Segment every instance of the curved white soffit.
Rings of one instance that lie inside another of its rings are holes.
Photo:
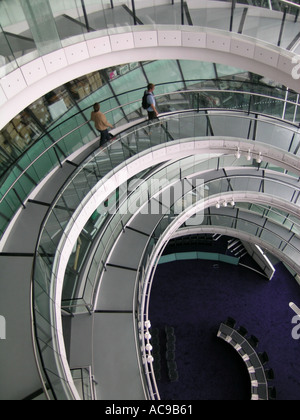
[[[116,33],[102,35],[103,31],[92,33],[93,39],[77,43],[48,54],[20,67],[0,80],[0,129],[25,108],[51,90],[83,75],[112,66],[132,62],[167,59],[181,59],[220,63],[232,66],[265,76],[282,84],[300,93],[300,81],[293,78],[293,70],[295,66],[292,61],[295,54],[259,40],[242,35],[219,30],[198,27],[176,26],[156,26],[147,25],[127,28],[117,28]]]

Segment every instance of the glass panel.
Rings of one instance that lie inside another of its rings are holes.
[[[140,67],[136,68],[137,63],[124,66],[128,71],[122,70],[122,66],[116,68],[118,76],[110,81],[112,90],[108,84],[104,85],[104,79],[110,76],[104,72],[96,72],[73,81],[62,87],[55,89],[31,105],[8,124],[2,131],[0,135],[0,151],[2,160],[0,173],[8,168],[18,157],[25,150],[41,137],[43,130],[54,124],[66,122],[63,126],[49,132],[49,136],[55,140],[64,135],[83,121],[89,121],[93,103],[101,99],[102,112],[109,112],[108,117],[114,125],[120,125],[129,120],[139,118],[141,105],[141,97],[145,88],[146,80]],[[234,109],[238,108],[258,112],[269,113],[295,121],[298,116],[294,103],[298,100],[298,96],[289,91],[288,98],[291,102],[285,107],[283,103],[271,98],[260,98],[256,95],[250,104],[250,95],[241,95],[237,98],[232,93],[224,94],[216,91],[210,94],[202,91],[200,96],[191,97],[184,94],[176,96],[169,107],[169,97],[158,98],[161,112],[171,110],[193,107],[218,106]],[[201,79],[215,79],[218,71],[222,76],[227,73],[238,73],[237,69],[209,63],[200,63],[189,61],[182,61],[178,63],[174,61],[143,64],[150,78],[152,74],[160,74],[164,75],[166,71],[161,71],[161,67],[168,67],[168,79],[166,84],[157,87],[157,93],[171,91],[189,86],[195,88],[202,86]],[[228,89],[248,90],[247,85],[233,82],[223,85],[210,82],[210,86],[219,89]],[[256,84],[249,90],[260,91],[274,96],[274,89]],[[133,78],[139,81],[141,88],[128,90],[128,86],[132,85]],[[286,98],[286,92],[276,89],[275,95]],[[113,109],[121,105],[132,101],[136,102],[121,109]],[[83,110],[84,118],[74,117],[79,109]],[[185,76],[185,82],[179,82],[182,76],[181,71]],[[117,99],[113,98],[113,91],[119,94]],[[206,81],[205,84],[206,91],[208,86]],[[101,96],[97,93],[100,88]],[[169,83],[173,79],[175,84]],[[74,118],[66,121],[70,116]],[[173,68],[173,73],[169,71]],[[128,93],[123,93],[124,89]]]
[[[0,74],[1,78],[17,68],[17,61],[15,60],[25,55],[30,53],[36,49],[34,41],[28,31],[29,27],[27,22],[19,0],[4,0],[0,2],[0,31],[1,43],[0,66]],[[15,35],[11,29],[15,27],[22,27],[22,37],[18,36],[18,29]]]
[[[299,7],[271,1],[272,10],[270,10],[270,2],[265,1],[254,5],[235,4],[233,9],[231,2],[221,2],[211,1],[205,4],[190,0],[187,6],[179,0],[171,2],[156,0],[145,2],[136,0],[134,9],[132,1],[110,0],[67,0],[63,2],[58,0],[33,0],[29,3],[25,0],[1,0],[0,17],[3,50],[0,64],[2,73],[6,74],[16,68],[15,58],[21,64],[29,61],[46,52],[53,51],[65,46],[92,38],[101,30],[106,31],[111,28],[128,27],[135,25],[183,25],[193,25],[219,29],[247,35],[253,38],[258,38],[276,45],[291,49],[299,33],[298,25]]]
[[[188,85],[193,85],[201,80],[211,80],[216,78],[216,74],[215,72],[213,63],[199,62],[187,60],[181,60],[180,63],[181,68],[187,82],[185,83]]]
[[[21,3],[25,17],[30,29],[31,34],[35,43],[37,49],[40,55],[46,54],[61,48],[61,44],[60,39],[52,12],[49,0],[23,0]]]
[[[155,95],[159,94],[164,93],[168,91],[175,91],[180,89],[184,86],[183,82],[177,82],[182,79],[178,65],[176,60],[168,60],[164,61],[154,62],[148,64],[144,68],[148,79],[150,83],[154,83],[156,85]],[[156,86],[160,84],[167,84],[173,83],[169,88],[167,85],[163,86]],[[164,70],[160,71],[161,69],[160,64],[162,64]],[[156,80],[149,80],[154,78]]]
[[[63,88],[56,89],[29,107],[3,129],[0,138],[1,170],[6,170],[22,154],[18,167],[7,173],[1,196],[26,166],[33,162],[45,148],[52,144],[51,140],[57,140],[69,130],[73,129],[86,120],[78,116],[63,126],[54,130],[26,153],[27,148],[40,139],[44,129],[75,114],[79,108],[89,107],[101,97],[101,103],[108,99],[103,108],[108,111],[113,107],[136,100],[140,102],[108,115],[114,124],[123,123],[130,116],[136,119],[140,105],[141,91],[133,89],[137,87],[145,88],[146,80],[141,69],[126,65],[111,69],[107,79],[120,98],[115,99],[109,85],[98,93],[104,82],[94,75],[83,77]],[[0,14],[2,45],[0,64],[3,76],[16,67],[15,57],[20,63],[25,62],[29,53],[31,59],[37,56],[36,48],[45,49],[61,48],[56,42],[64,39],[68,44],[90,30],[134,24],[132,2],[116,1],[112,10],[110,1],[101,1],[84,0],[85,11],[81,2],[69,1],[51,1],[52,16],[50,22],[51,33],[31,34],[19,1],[13,0],[1,0],[0,5]],[[162,128],[154,124],[151,136],[143,129],[127,137],[121,148],[116,143],[101,163],[100,155],[95,160],[95,176],[88,171],[71,184],[57,205],[67,207],[77,206],[97,180],[124,159],[153,145],[182,136],[205,135],[209,125],[206,117],[182,119],[180,123],[174,119]],[[67,385],[56,371],[56,360],[53,356],[51,336],[56,333],[49,321],[50,311],[47,293],[50,286],[51,267],[61,233],[70,215],[69,210],[60,208],[50,216],[40,244],[40,254],[37,268],[38,282],[36,286],[38,332],[50,379],[57,398],[65,398]],[[35,182],[39,182],[58,163],[58,159],[68,154],[95,137],[92,128],[88,126],[65,138],[61,144],[37,160],[26,176],[16,185],[15,192],[11,190],[1,204],[1,232],[20,205],[16,192],[25,199]],[[216,79],[215,67],[220,78],[229,72],[233,74],[235,70],[224,66],[187,62],[181,62],[181,69],[175,61],[168,64],[161,62],[168,69],[164,74],[159,67],[152,64],[154,70],[145,73],[156,83],[166,82],[170,84],[157,88],[157,94],[188,87],[203,86],[200,79]],[[177,1],[173,5],[154,0],[151,5],[136,1],[136,16],[144,23],[181,23],[181,2]],[[267,21],[261,12],[255,14],[253,8],[247,12],[243,33],[267,35],[277,33],[269,29],[276,20],[278,29],[283,16],[281,7],[274,8],[277,12]],[[257,98],[251,105],[254,112],[259,111],[285,117],[292,121],[299,121],[299,111],[294,107],[295,98],[289,96],[290,103],[284,108],[282,102]],[[204,25],[228,28],[231,4],[223,4],[222,20],[220,20],[220,7],[200,12],[198,1],[190,10],[193,23],[205,18]],[[294,136],[292,130],[286,137],[286,129],[278,128],[268,131],[268,138],[272,138],[272,143],[285,149],[289,146],[293,153],[299,153],[298,134]],[[226,103],[229,108],[247,109],[249,96],[242,102],[231,100],[229,94],[212,92],[203,106],[217,107],[215,97],[223,107]],[[194,103],[194,98],[179,94],[173,97],[163,96],[161,106],[172,99],[172,109],[187,109]],[[297,25],[285,25],[281,44],[285,46],[295,38],[299,30]],[[100,227],[105,217],[104,210],[99,212],[86,230],[90,234]],[[234,14],[233,30],[238,31],[241,25],[245,5],[241,5]],[[111,246],[118,232],[120,218],[116,217],[113,224],[115,230],[105,237],[105,245]],[[90,239],[80,236],[83,246],[78,255],[78,267],[82,263]],[[279,213],[272,211],[270,215],[276,222],[288,225],[292,233],[295,228]],[[149,252],[165,226],[173,219],[165,218],[156,232],[157,236],[149,245]],[[216,161],[203,163],[190,161],[186,169],[195,164],[199,169],[216,165]],[[91,296],[93,283],[91,278],[98,273],[95,266],[87,284],[86,295]],[[179,168],[175,166],[164,173],[171,181]],[[101,255],[107,256],[102,242],[97,257],[101,262]],[[291,23],[295,15],[291,7],[286,20]],[[246,181],[233,184],[238,188],[249,188]],[[215,186],[216,191],[229,187],[225,182]],[[260,140],[267,131],[265,122],[264,130],[257,132]],[[189,77],[184,84],[181,78],[181,70]],[[294,249],[289,246],[284,251],[294,256]],[[225,225],[233,222],[227,216],[221,223]],[[74,268],[76,252],[70,262],[70,268]],[[90,108],[83,113],[89,120]],[[262,22],[264,27],[263,33],[258,27]],[[250,223],[245,221],[244,226],[249,230]],[[188,15],[185,10],[184,19],[188,23]],[[265,184],[269,191],[273,191],[270,185]],[[77,303],[85,306],[84,299]],[[132,92],[125,93],[129,85]],[[19,28],[12,34],[12,27]],[[283,141],[279,144],[277,140],[282,137]],[[60,36],[57,40],[55,28]],[[277,97],[282,94],[277,90]]]
[[[124,149],[117,140],[101,152],[97,152],[89,159],[89,163],[83,164],[57,202],[55,208],[49,216],[40,243],[39,252],[43,259],[37,267],[37,273],[40,278],[38,292],[47,291],[53,259],[60,239],[67,224],[70,220],[74,211],[98,180],[98,175],[110,177],[109,171],[124,161]],[[97,279],[92,277],[98,275],[96,266],[90,271],[84,295],[82,297],[82,289],[78,289],[78,273],[89,248],[91,239],[96,233],[94,229],[100,229],[105,217],[104,211],[99,207],[78,240],[69,261],[64,294],[65,304],[71,312],[85,310],[90,301],[84,299],[92,297],[94,284]],[[194,136],[198,126],[194,120],[200,121],[207,129],[207,117],[196,113],[194,115],[182,116],[163,120],[163,128],[160,123],[152,124],[149,146],[164,141],[170,140],[170,133],[174,135],[174,139],[183,136],[182,125],[185,136]],[[235,174],[228,171],[230,182],[226,179],[218,179],[210,183],[208,192],[211,196],[225,192],[229,192],[232,188],[238,191],[261,191],[262,179],[258,176],[235,176]],[[97,256],[98,263],[105,263],[108,253],[122,229],[121,224],[121,216],[117,215],[111,224],[104,231]],[[220,159],[215,158],[201,162],[199,155],[199,161],[189,157],[185,162],[187,170],[193,165],[201,171],[208,168],[216,169],[218,163],[226,168],[226,165],[255,166],[253,159],[247,161],[246,156],[238,162],[232,160],[232,156],[225,156]],[[174,205],[169,214],[164,217],[153,235],[153,239],[148,245],[151,252],[158,239],[173,219],[176,209]],[[44,320],[39,318],[40,328],[45,327],[45,331],[40,332],[43,341],[45,333],[49,333],[52,327],[47,319],[48,309],[46,305],[47,299],[41,296],[38,303],[41,313],[45,315],[45,326]],[[134,154],[137,150],[139,139],[137,133],[143,132],[149,126],[145,123],[140,130],[128,130],[128,136],[130,140],[126,143],[126,133],[123,133],[124,144],[131,146]],[[179,165],[177,161],[172,167],[161,169],[160,174],[167,183],[174,178],[179,171]],[[240,220],[238,227],[248,232],[257,233],[257,225],[247,220]],[[274,181],[265,179],[264,186],[267,193],[279,194],[281,190]],[[220,215],[213,215],[211,221],[222,226],[233,225],[231,217],[226,216],[222,220]],[[131,199],[133,209],[138,201],[146,192],[146,188],[140,188],[140,191],[135,189]],[[222,114],[210,122],[215,126],[219,118],[224,133],[225,127]],[[185,198],[184,208],[188,207],[192,202],[189,191]],[[108,206],[114,198],[113,194],[108,199]],[[44,263],[46,274],[42,273]],[[166,122],[171,122],[168,130]],[[286,188],[290,194],[294,190]],[[70,299],[75,297],[77,301],[73,302]],[[181,196],[177,203],[183,202]],[[48,364],[53,368],[51,359]],[[50,339],[49,346],[54,345]],[[90,170],[97,167],[96,172]],[[284,177],[280,182],[284,183]],[[53,129],[53,134],[57,132]],[[122,220],[126,220],[126,216]]]

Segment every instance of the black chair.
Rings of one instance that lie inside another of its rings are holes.
[[[253,335],[251,335],[251,336],[248,340],[249,344],[254,348],[256,348],[258,346],[259,342],[258,338]]]
[[[168,334],[166,338],[167,338],[167,342],[171,344],[175,344],[176,342],[176,336],[173,334]]]
[[[266,379],[269,381],[270,380],[274,380],[275,377],[273,369],[269,369],[265,370]]]
[[[154,372],[156,380],[159,381],[160,381],[162,376],[161,373],[161,366],[160,364],[156,364],[156,366],[154,363],[153,369],[154,367]]]
[[[173,342],[167,341],[166,346],[167,351],[174,351],[175,353],[176,345],[175,347],[175,342]]]
[[[173,351],[167,351],[166,354],[166,360],[169,361],[174,361],[175,359],[175,352]]]
[[[177,365],[176,361],[167,361],[167,366],[169,371],[176,370],[177,370]]]
[[[228,317],[225,323],[228,326],[233,329],[235,328],[236,324],[236,320],[231,317]]]
[[[155,361],[161,362],[161,356],[160,351],[152,351],[152,354]]]
[[[260,360],[263,366],[264,365],[269,361],[269,359],[268,354],[265,352],[261,353],[259,355]]]
[[[165,332],[167,336],[169,335],[171,335],[169,336],[174,335],[175,331],[174,327],[169,326],[165,326]]]
[[[268,390],[268,396],[269,400],[276,400],[277,396],[277,391],[275,387],[269,387]]]
[[[238,332],[241,336],[246,337],[246,336],[248,333],[247,329],[245,327],[241,326],[240,326],[238,330]]]
[[[155,377],[156,381],[161,381],[162,378],[161,371],[157,371],[159,372],[155,372]]]
[[[159,341],[159,329],[155,328],[156,329],[151,329],[151,333],[152,339]]]
[[[177,382],[179,379],[179,375],[177,369],[173,369],[175,370],[169,370],[168,372],[169,380],[172,382]]]
[[[151,340],[151,342],[154,348],[155,347],[160,347],[160,341],[158,337],[153,337],[152,335]]]

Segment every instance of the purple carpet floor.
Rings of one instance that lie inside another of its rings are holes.
[[[232,347],[216,337],[219,326],[229,316],[237,320],[238,325],[242,325],[260,340],[257,352],[267,351],[269,358],[268,366],[274,370],[275,378],[270,384],[276,387],[278,400],[300,400],[300,340],[292,339],[292,319],[295,315],[289,307],[289,302],[293,301],[300,306],[300,287],[282,264],[277,265],[275,277],[270,282],[254,272],[240,266],[236,267],[228,264],[209,261],[182,261],[158,266],[151,294],[150,317],[152,327],[160,329],[162,359],[161,368],[161,379],[158,383],[161,400],[250,400],[250,382],[248,373],[243,361]],[[164,335],[163,330],[165,325],[174,326],[176,337],[176,360],[180,379],[176,382],[169,382],[167,375],[166,362],[164,358]]]

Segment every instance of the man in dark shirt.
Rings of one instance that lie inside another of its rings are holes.
[[[153,84],[149,84],[148,87],[147,98],[147,102],[149,106],[147,110],[149,120],[153,120],[157,118],[158,116],[158,112],[156,108],[156,101],[153,93],[155,89],[155,85]]]

